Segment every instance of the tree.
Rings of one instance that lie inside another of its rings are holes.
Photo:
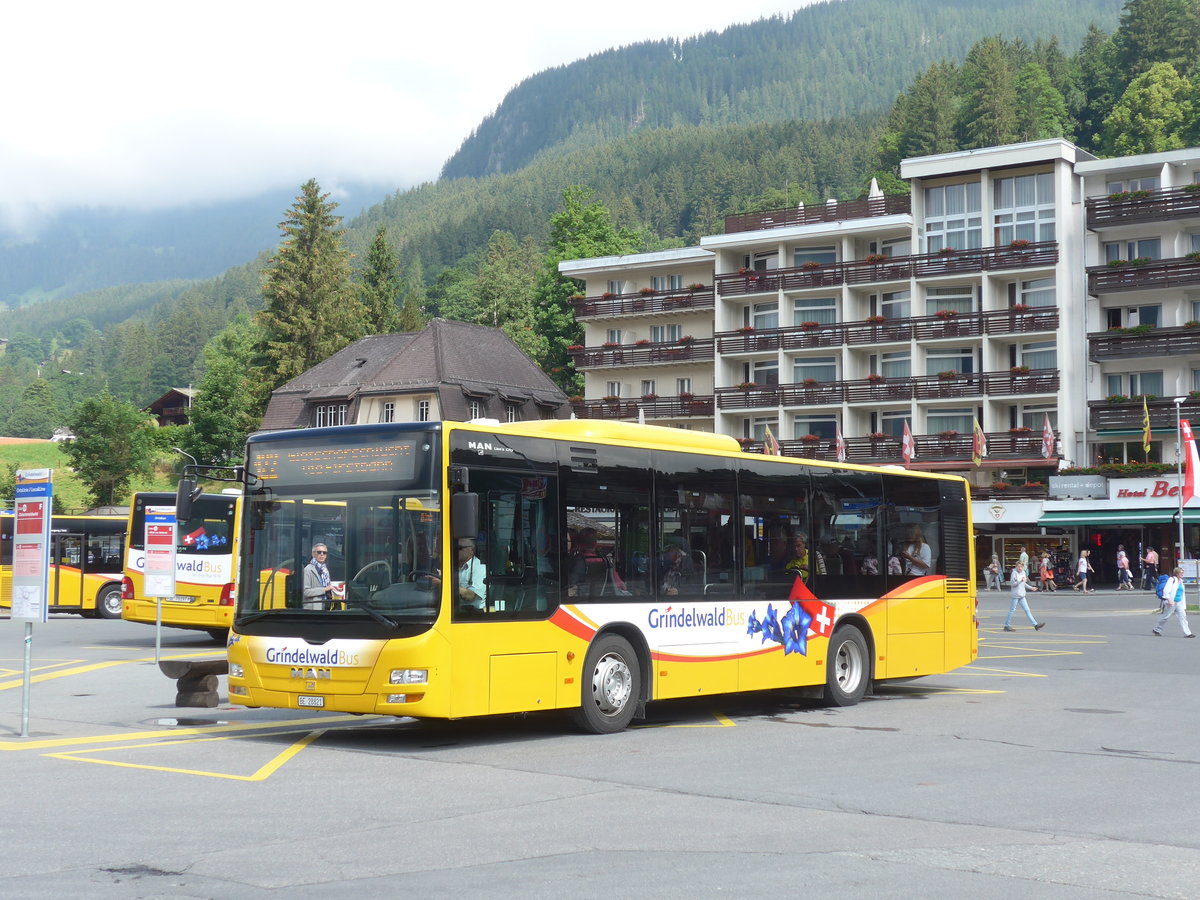
[[[1158,63],[1133,80],[1104,122],[1101,149],[1107,155],[1136,155],[1184,148],[1194,123],[1194,86],[1168,63]]]
[[[536,303],[537,279],[541,255],[531,237],[519,245],[509,232],[496,231],[489,242],[485,259],[479,271],[476,281],[480,301],[481,323],[502,329],[526,355],[535,360],[545,359],[549,349],[549,340],[538,328],[538,311]]]
[[[38,378],[26,388],[8,420],[6,431],[9,436],[18,437],[47,439],[51,437],[56,427],[61,424],[61,419],[51,387],[46,380]]]
[[[75,437],[63,444],[63,450],[88,493],[90,505],[116,505],[128,499],[130,482],[134,475],[149,475],[153,443],[152,434],[153,420],[130,403],[115,400],[106,388],[101,394],[80,402],[67,423]]]
[[[1195,71],[1200,59],[1200,0],[1128,0],[1122,13],[1120,25],[1113,36],[1115,60],[1124,82],[1128,84],[1158,63],[1170,63],[1180,75],[1188,77]]]
[[[967,54],[962,69],[963,116],[960,123],[961,140],[965,149],[1007,144],[1017,141],[1017,96],[1013,68],[1008,57],[1008,49],[1000,37],[990,37],[977,42]]]
[[[398,270],[398,259],[387,238],[386,227],[379,226],[369,249],[359,285],[359,298],[365,310],[368,332],[376,334],[392,333],[399,330],[399,312],[397,302],[402,290],[402,280]]]
[[[242,313],[224,330],[209,341],[204,350],[206,370],[200,382],[190,412],[190,423],[182,440],[182,447],[203,465],[223,465],[241,456],[247,436],[259,425],[259,392],[256,388],[252,363],[258,332],[248,316]]]
[[[397,320],[397,330],[404,333],[416,332],[424,328],[428,319],[425,310],[427,301],[422,264],[419,255],[411,261],[404,293],[404,301]]]
[[[366,319],[362,305],[354,295],[348,252],[342,244],[341,218],[335,214],[337,205],[321,192],[315,178],[305,183],[286,220],[279,225],[285,238],[268,264],[263,291],[265,305],[257,320],[264,333],[260,349],[265,361],[264,378],[272,389],[294,378],[366,334]]]
[[[1023,142],[1055,137],[1070,137],[1069,117],[1065,100],[1062,95],[1054,86],[1047,71],[1039,63],[1027,63],[1018,74],[1016,84],[1018,103],[1018,136]]]

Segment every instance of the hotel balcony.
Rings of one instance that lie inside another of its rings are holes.
[[[1119,328],[1088,335],[1089,360],[1093,361],[1160,356],[1170,357],[1191,354],[1200,354],[1200,326],[1191,327],[1154,328],[1147,326],[1137,326],[1126,329]]]
[[[1057,465],[1057,454],[1047,461],[1042,455],[1042,432],[1014,430],[1005,432],[985,433],[988,450],[984,465],[989,467],[1012,466],[1017,464],[1050,466]],[[938,468],[973,466],[973,439],[970,434],[934,435],[914,435],[915,453],[911,468]],[[899,439],[891,437],[867,437],[845,437],[847,462],[863,464],[901,464],[902,457]],[[835,440],[822,438],[817,440],[783,440],[779,442],[782,455],[837,462]],[[1011,487],[998,489],[1008,498],[1043,497],[1047,494],[1045,486]],[[763,442],[742,439],[741,443],[746,452],[763,453]]]
[[[743,329],[714,335],[719,354],[755,353],[828,347],[863,345],[933,339],[971,337],[983,335],[1010,335],[1057,331],[1059,323],[1058,307],[1015,307],[1006,310],[948,316],[931,316],[879,321],[865,320],[843,323],[823,324],[811,323],[775,329]]]
[[[570,300],[577,319],[588,318],[603,318],[654,313],[668,313],[696,309],[712,309],[714,305],[714,290],[712,286],[664,291],[638,292],[627,294],[616,294],[587,298],[576,297]]]
[[[742,410],[796,406],[803,407],[839,405],[844,402],[877,404],[902,401],[1037,395],[1058,393],[1060,380],[1058,369],[1035,369],[1025,372],[1009,371],[895,378],[883,380],[869,379],[823,383],[760,385],[749,383],[733,387],[718,388],[715,393],[717,408],[724,410]]]
[[[702,417],[712,418],[714,409],[713,395],[695,395],[689,398],[673,397],[660,397],[633,399],[626,398],[591,400],[573,400],[570,406],[578,419],[637,420],[640,412],[647,419]]]
[[[799,267],[730,273],[717,275],[715,279],[718,292],[722,297],[836,286],[845,284],[858,285],[903,281],[916,277],[970,274],[988,271],[1054,266],[1058,260],[1058,242],[1048,241],[1020,247],[990,247],[920,255],[889,257],[878,260],[861,260],[823,264],[807,263]]]
[[[1088,402],[1089,418],[1089,428],[1094,431],[1110,431],[1141,432],[1145,411],[1149,412],[1152,432],[1167,433],[1172,440],[1176,433],[1176,419],[1175,406],[1171,398],[1147,399],[1144,411],[1142,399],[1138,397],[1122,400],[1097,400]],[[1200,395],[1192,396],[1198,392],[1192,392],[1181,405],[1179,417],[1192,421],[1200,421]]]
[[[1125,192],[1102,197],[1086,198],[1085,203],[1088,228],[1094,230],[1125,225],[1135,225],[1189,218],[1200,218],[1200,186],[1191,185],[1180,188],[1171,188]]]
[[[827,222],[891,215],[903,215],[911,212],[911,199],[908,195],[883,197],[841,202],[834,202],[725,217],[725,233],[729,234],[768,229],[819,224]]]
[[[1104,265],[1087,268],[1088,293],[1094,296],[1106,293],[1200,285],[1200,254],[1183,257],[1150,261],[1142,263],[1132,261],[1120,266]]]
[[[612,347],[568,349],[577,369],[590,369],[641,366],[654,364],[694,362],[698,361],[711,362],[714,357],[714,340],[710,339],[684,340],[668,343],[624,344]]]

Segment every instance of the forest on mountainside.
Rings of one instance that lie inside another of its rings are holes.
[[[605,144],[542,152],[532,164],[510,174],[447,179],[394,195],[349,223],[339,240],[353,255],[349,270],[361,281],[380,235],[394,257],[395,302],[434,315],[502,326],[565,387],[574,379],[563,350],[579,333],[563,300],[572,289],[553,273],[557,259],[680,246],[721,230],[724,215],[862,195],[873,173],[888,187],[905,189],[894,177],[899,158],[1040,137],[1065,136],[1100,154],[1149,152],[1200,143],[1200,0],[1129,0],[1114,34],[1092,29],[1075,52],[1050,36],[1031,42],[997,36],[978,39],[960,60],[939,60],[918,73],[886,113],[849,120],[760,122],[744,125],[685,125],[636,131]],[[52,422],[64,422],[74,403],[107,387],[116,400],[144,406],[172,386],[203,385],[214,364],[257,340],[255,315],[263,306],[264,257],[208,281],[111,290],[0,314],[0,328],[11,340],[0,362],[0,433],[42,435]],[[602,217],[602,240],[580,237]],[[574,193],[572,185],[586,185],[591,194]]]

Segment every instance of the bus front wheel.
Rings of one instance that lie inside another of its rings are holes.
[[[628,641],[617,635],[609,634],[601,637],[592,645],[587,654],[581,680],[581,706],[576,715],[577,722],[584,730],[598,734],[614,733],[625,729],[633,718],[641,689],[641,673],[636,654]]]
[[[107,586],[101,590],[96,599],[95,613],[98,618],[107,619],[120,619],[122,615],[122,608],[121,589],[120,585],[113,584]]]
[[[830,640],[827,662],[827,679],[824,691],[824,700],[827,704],[840,707],[855,705],[864,697],[869,685],[869,660],[867,643],[860,630],[852,626],[846,626],[836,630]]]

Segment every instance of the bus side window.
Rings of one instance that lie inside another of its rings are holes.
[[[888,585],[895,586],[916,578],[937,573],[941,564],[941,534],[940,517],[941,495],[938,481],[884,474],[885,522],[888,559]]]

